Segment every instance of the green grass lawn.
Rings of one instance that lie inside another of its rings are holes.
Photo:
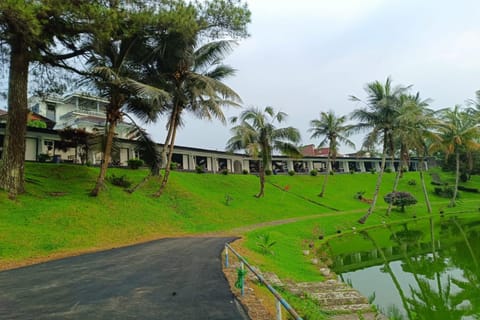
[[[267,177],[266,194],[264,198],[258,199],[254,197],[259,187],[258,177],[251,175],[220,175],[173,172],[165,194],[158,199],[151,196],[159,185],[159,181],[154,178],[132,195],[108,183],[106,189],[96,199],[88,196],[98,173],[98,168],[63,164],[37,163],[26,163],[27,192],[15,201],[8,200],[6,192],[0,192],[0,264],[4,266],[44,258],[112,247],[163,237],[218,232],[236,234],[240,228],[282,219],[299,218],[298,223],[251,231],[246,237],[246,245],[259,259],[260,264],[268,264],[270,260],[274,271],[290,276],[297,272],[299,264],[304,262],[303,256],[292,260],[292,253],[303,239],[312,233],[313,225],[319,225],[326,237],[335,233],[337,229],[348,230],[357,225],[358,218],[366,212],[368,205],[353,198],[357,191],[365,191],[365,198],[371,198],[377,175],[365,174],[341,174],[330,176],[325,198],[317,197],[324,177],[278,175]],[[389,218],[382,217],[385,205],[381,197],[378,202],[379,207],[368,221],[366,227],[380,224],[382,220],[398,220],[426,214],[417,173],[408,173],[401,181],[399,190],[410,190],[420,200],[417,205],[407,209],[405,214],[395,213]],[[255,236],[268,231],[278,242],[274,258],[265,257],[255,252]],[[461,200],[456,210],[478,210],[478,194],[461,193]],[[125,175],[134,183],[141,181],[148,171],[111,168],[108,174]],[[434,212],[445,210],[448,200],[433,196]],[[385,175],[381,194],[387,193],[391,187],[394,173]],[[468,185],[480,187],[479,177],[474,176]],[[304,272],[306,278],[313,277],[314,267]],[[408,186],[407,181],[413,179],[417,180],[417,186]],[[442,180],[453,177],[442,174]]]

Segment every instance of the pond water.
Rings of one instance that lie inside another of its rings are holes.
[[[423,219],[403,224],[384,227],[355,234],[342,236],[327,242],[326,247],[333,261],[332,269],[346,282],[366,296],[372,299],[381,311],[392,319],[426,319],[430,320],[469,319],[480,319],[480,214],[464,214],[453,217]]]

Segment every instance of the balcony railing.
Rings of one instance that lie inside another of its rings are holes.
[[[76,116],[85,116],[89,115],[90,116],[94,116],[102,118],[105,118],[105,113],[96,111],[85,110],[77,109],[79,110],[74,110],[67,113],[61,116],[60,117],[61,120],[65,120]]]

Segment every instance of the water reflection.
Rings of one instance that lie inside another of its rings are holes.
[[[430,320],[467,319],[480,319],[480,218],[476,216],[446,219],[430,219],[402,225],[392,226],[360,233],[354,237],[345,237],[333,240],[327,245],[334,259],[333,270],[347,282],[367,296],[375,295],[375,302],[381,310],[393,319],[426,319]]]

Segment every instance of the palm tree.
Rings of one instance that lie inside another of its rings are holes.
[[[145,41],[145,17],[144,13],[124,12],[124,19],[119,18],[117,27],[110,37],[98,37],[94,39],[92,44],[93,50],[87,62],[91,70],[89,76],[103,95],[109,100],[106,110],[105,141],[103,148],[102,161],[98,178],[90,195],[97,196],[104,184],[106,174],[110,159],[116,127],[122,120],[124,113],[123,108],[133,113],[144,120],[154,121],[158,115],[158,111],[161,106],[160,101],[167,98],[168,94],[164,91],[136,81],[140,76],[137,68],[133,68],[135,63],[132,59],[134,50]]]
[[[309,132],[312,132],[311,138],[319,138],[323,137],[323,140],[320,142],[319,147],[325,146],[328,142],[329,147],[327,161],[327,171],[330,168],[330,160],[335,161],[338,150],[337,151],[338,143],[343,143],[353,148],[355,147],[354,143],[350,140],[348,138],[352,129],[352,125],[344,125],[347,120],[346,116],[337,117],[334,112],[331,110],[328,112],[320,112],[320,119],[315,119],[310,122],[310,127]],[[321,191],[319,195],[320,197],[324,196],[327,180],[329,175],[328,171],[325,175]]]
[[[468,107],[466,111],[473,117],[475,118],[477,122],[480,122],[480,90],[475,91],[475,99],[471,99],[467,100],[467,105]],[[480,157],[480,153],[467,152],[466,157],[467,157],[468,165],[467,169],[470,174],[474,169],[474,166],[478,166],[478,160]]]
[[[396,192],[400,178],[404,170],[404,167],[408,165],[410,151],[416,151],[417,155],[420,159],[420,164],[419,171],[428,212],[432,212],[428,197],[423,176],[423,163],[426,149],[425,142],[427,138],[432,138],[432,134],[429,130],[434,123],[433,111],[427,108],[430,99],[422,100],[418,91],[415,95],[407,94],[400,95],[398,116],[395,120],[395,140],[400,150],[400,162],[399,169],[397,170],[392,192]],[[392,202],[390,202],[387,211],[387,215],[389,215],[392,207]]]
[[[367,100],[363,103],[367,106],[354,110],[351,115],[351,119],[361,121],[353,127],[358,131],[371,130],[367,135],[362,146],[365,147],[371,146],[379,141],[383,144],[381,165],[377,180],[373,199],[366,215],[360,218],[358,222],[364,224],[373,211],[375,207],[385,167],[386,158],[387,152],[394,154],[394,132],[395,120],[399,112],[399,96],[410,88],[399,86],[392,88],[391,79],[387,78],[384,85],[378,81],[368,83],[365,88],[367,95]],[[352,101],[362,102],[358,97],[351,96]]]
[[[472,113],[474,116],[479,117],[480,115],[480,90],[477,90],[475,93],[475,99],[471,99],[467,100],[467,105],[471,106],[470,107],[467,111]]]
[[[155,196],[160,196],[165,188],[169,177],[177,129],[183,125],[182,117],[186,111],[192,113],[199,118],[211,120],[215,117],[224,123],[226,122],[222,107],[227,106],[239,106],[241,99],[235,91],[221,81],[234,74],[235,70],[228,66],[221,63],[225,56],[232,48],[232,41],[223,40],[210,42],[198,48],[196,47],[197,39],[190,39],[178,34],[172,34],[162,46],[155,51],[159,55],[155,56],[150,69],[149,81],[153,84],[165,88],[172,98],[164,105],[168,113],[167,132],[162,154],[165,171],[161,185]]]
[[[421,182],[422,189],[427,208],[428,213],[432,212],[424,177],[425,165],[425,159],[428,155],[429,149],[428,145],[440,141],[438,135],[433,131],[438,123],[433,110],[426,108],[428,99],[423,101],[419,99],[417,93],[417,96],[408,99],[402,106],[398,120],[402,129],[403,134],[399,137],[402,139],[408,144],[410,149],[413,150],[419,159],[419,165],[418,170]]]
[[[133,125],[133,127],[128,134],[130,139],[134,140],[136,145],[135,150],[139,153],[141,158],[149,168],[150,170],[147,176],[140,182],[131,188],[126,191],[132,193],[134,192],[144,185],[151,177],[159,175],[161,164],[161,156],[157,148],[155,143],[147,132],[137,124],[133,118],[128,114],[124,112],[123,116],[129,119]]]
[[[455,184],[452,198],[449,205],[452,207],[456,206],[456,199],[458,191],[458,187],[460,174],[460,156],[461,152],[469,152],[477,150],[480,150],[480,144],[478,140],[480,136],[480,126],[476,119],[467,112],[463,111],[461,107],[457,105],[452,109],[443,109],[438,111],[440,122],[437,128],[441,140],[431,145],[431,150],[443,150],[445,153],[447,158],[451,155],[455,155],[456,170],[455,171]]]
[[[281,123],[286,119],[287,114],[283,112],[277,112],[271,107],[267,107],[263,110],[256,108],[250,108],[244,111],[237,117],[231,119],[232,124],[238,124],[231,129],[233,136],[227,141],[227,150],[232,151],[245,150],[248,154],[254,158],[260,157],[259,175],[260,179],[260,190],[256,197],[264,197],[265,175],[265,170],[271,163],[272,151],[277,150],[289,156],[302,156],[295,144],[300,141],[300,132],[294,127],[277,128],[274,123]]]

